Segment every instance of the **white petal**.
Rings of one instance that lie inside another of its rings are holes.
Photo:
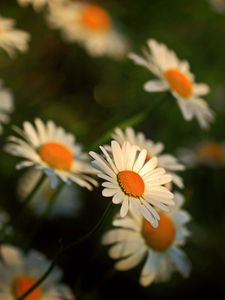
[[[149,81],[144,84],[144,90],[148,92],[159,92],[168,90],[168,86],[166,82],[161,80],[151,80]]]

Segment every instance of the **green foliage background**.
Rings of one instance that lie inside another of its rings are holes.
[[[209,131],[202,131],[196,121],[185,122],[173,97],[165,93],[165,99],[161,102],[162,94],[145,93],[142,87],[144,82],[151,78],[151,74],[146,70],[135,65],[127,58],[121,61],[116,61],[110,58],[91,58],[81,46],[64,42],[59,31],[48,29],[44,13],[36,13],[30,6],[26,8],[19,7],[15,0],[0,0],[1,15],[17,19],[17,26],[31,33],[32,37],[28,54],[19,54],[12,60],[1,50],[0,55],[0,72],[6,86],[14,92],[16,108],[12,116],[12,123],[20,126],[24,120],[32,120],[37,116],[45,120],[51,119],[75,134],[86,150],[96,150],[98,144],[108,142],[110,136],[104,135],[119,124],[137,120],[135,128],[144,131],[148,137],[156,141],[162,141],[165,145],[166,151],[175,154],[179,147],[191,147],[201,140],[208,139],[224,142],[225,91],[225,16],[214,11],[206,0],[181,0],[97,1],[111,12],[118,27],[129,37],[132,51],[140,52],[147,38],[152,37],[174,49],[178,56],[188,60],[198,82],[205,82],[211,86],[211,93],[205,98],[216,113],[216,120]],[[80,299],[112,299],[125,297],[129,299],[188,299],[203,291],[213,296],[220,291],[225,293],[225,192],[224,188],[225,176],[224,166],[214,169],[204,166],[184,172],[186,202],[185,207],[191,214],[193,219],[189,227],[192,235],[185,249],[192,262],[192,272],[190,278],[185,281],[176,273],[168,283],[154,284],[145,290],[138,285],[139,268],[122,273],[112,271],[113,262],[108,258],[106,249],[100,245],[100,238],[103,231],[110,226],[110,219],[93,238],[69,252],[59,260],[59,264],[65,272],[65,279]],[[95,224],[102,214],[109,200],[102,197],[100,188],[92,192],[82,190],[83,212],[77,218],[46,220],[35,217],[32,211],[28,211],[23,221],[17,229],[20,233],[19,238],[14,244],[23,247],[37,248],[51,259],[59,246],[59,240],[64,244],[81,236]],[[1,206],[11,214],[19,208],[19,204],[16,193],[16,186],[22,172],[15,172],[14,167],[17,160],[2,151],[0,161],[0,187]],[[5,144],[5,139],[11,132],[10,126],[5,126],[4,134],[1,138],[1,144]],[[38,230],[31,239],[29,229],[31,220],[34,227],[38,225]],[[156,108],[146,116],[145,111],[151,106]]]

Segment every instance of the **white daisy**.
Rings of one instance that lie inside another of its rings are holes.
[[[176,193],[174,198],[175,204],[174,209],[168,214],[160,212],[160,217],[159,226],[155,228],[141,216],[136,215],[131,210],[128,216],[122,219],[118,215],[114,220],[113,224],[116,228],[109,231],[104,234],[102,242],[106,245],[111,245],[109,252],[110,257],[114,259],[119,259],[115,266],[116,269],[121,271],[128,270],[136,266],[145,258],[145,262],[140,277],[140,284],[143,286],[147,286],[154,282],[165,281],[169,279],[173,271],[177,270],[185,277],[189,275],[190,271],[190,264],[185,254],[179,247],[184,245],[189,232],[184,225],[190,220],[190,215],[185,211],[181,209],[184,200],[181,194]]]
[[[57,196],[53,205],[50,202],[51,198],[54,194],[55,190],[51,187],[49,178],[47,178],[36,194],[34,196],[30,204],[36,214],[42,216],[50,209],[48,217],[69,216],[76,216],[80,211],[81,207],[80,194],[78,189],[73,185],[65,185]],[[31,169],[21,177],[19,181],[18,188],[18,192],[19,198],[23,201],[30,193],[34,188],[41,177],[41,172],[35,169]]]
[[[8,123],[9,121],[9,114],[13,111],[14,107],[14,101],[13,96],[10,90],[4,87],[3,88],[3,83],[1,79],[0,81],[0,133],[2,132],[2,128],[1,124],[4,123]]]
[[[108,154],[105,147],[99,146],[105,157],[103,158],[95,152],[90,152],[90,154],[94,159],[93,165],[100,171],[98,176],[106,181],[102,185],[104,188],[102,192],[103,196],[108,197],[112,197],[112,202],[115,204],[122,204],[121,206],[120,213],[121,217],[125,217],[131,207],[138,213],[143,215],[148,220],[152,223],[154,227],[158,226],[159,215],[153,206],[158,207],[163,210],[168,211],[168,205],[173,205],[173,194],[165,187],[163,185],[171,181],[171,176],[167,174],[163,168],[157,168],[158,161],[156,157],[151,158],[150,160],[146,162],[147,151],[143,148],[140,152],[136,145],[132,145],[128,142],[123,143],[121,147],[117,141],[111,141],[111,149]]]
[[[4,49],[8,54],[11,57],[15,55],[16,50],[18,50],[22,52],[26,52],[28,49],[28,43],[30,39],[30,34],[22,30],[14,29],[15,23],[16,22],[12,19],[5,18],[0,16],[0,48]]]
[[[129,127],[123,131],[119,128],[116,128],[114,133],[112,136],[113,139],[119,142],[121,146],[123,142],[128,141],[130,144],[138,146],[140,150],[145,149],[147,150],[147,154],[146,161],[155,156],[156,156],[158,160],[158,167],[163,168],[172,176],[172,180],[178,187],[183,188],[183,182],[181,177],[177,175],[174,171],[180,171],[185,169],[184,165],[180,164],[177,159],[173,156],[169,154],[161,154],[164,148],[164,144],[160,142],[155,144],[152,140],[146,138],[142,132],[135,133],[134,129]]]
[[[97,56],[108,55],[117,58],[123,57],[127,52],[128,48],[128,44],[125,38],[114,28],[112,19],[110,15],[103,7],[90,3],[82,1],[73,2],[68,2],[60,4],[50,3],[48,20],[51,27],[61,29],[65,37],[65,39],[71,42],[80,42],[86,48],[90,55]]]
[[[50,263],[43,254],[33,250],[28,253],[23,253],[18,248],[11,246],[1,245],[1,253],[2,261],[0,261],[0,297],[5,300],[16,300],[21,296],[44,274]],[[26,299],[29,300],[39,300],[74,299],[73,294],[67,286],[58,282],[61,280],[62,274],[61,270],[56,267],[42,284],[33,291]]]
[[[213,141],[205,141],[200,143],[192,149],[181,149],[177,152],[180,158],[187,166],[192,167],[193,167],[200,164],[201,165],[207,165],[213,167],[224,166],[225,164],[225,143],[221,143]]]
[[[132,53],[128,56],[137,64],[143,66],[160,79],[156,80],[151,80],[145,83],[144,86],[145,91],[150,92],[157,92],[170,90],[174,97],[175,97],[183,115],[185,120],[189,121],[196,117],[199,123],[202,128],[207,128],[214,118],[214,114],[205,101],[200,97],[209,93],[209,87],[205,84],[201,83],[199,84],[195,83],[194,75],[190,72],[189,63],[183,60],[179,60],[175,53],[164,45],[159,43],[153,39],[149,39],[147,42],[148,48],[144,52],[144,57]]]
[[[51,179],[51,186],[56,187],[59,178],[67,183],[74,182],[81,186],[92,190],[92,185],[97,185],[97,181],[88,175],[96,173],[95,169],[90,166],[88,156],[84,153],[82,153],[81,146],[75,142],[75,138],[71,133],[66,133],[64,129],[55,125],[53,121],[49,121],[45,124],[39,119],[35,119],[35,127],[29,122],[23,122],[23,130],[16,127],[15,130],[20,136],[19,138],[12,136],[9,138],[9,142],[6,146],[6,151],[13,155],[24,158],[25,160],[16,165],[18,169],[26,167],[34,167],[45,172]]]
[[[221,13],[225,13],[225,0],[209,0],[209,1],[212,6],[216,11]]]

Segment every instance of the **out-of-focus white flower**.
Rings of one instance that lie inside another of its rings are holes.
[[[0,48],[4,49],[8,54],[8,55],[12,57],[15,55],[17,49],[18,50],[22,52],[26,52],[28,49],[28,43],[30,39],[30,34],[22,30],[15,29],[15,21],[12,19],[5,18],[1,16],[0,17]]]
[[[225,0],[209,0],[209,1],[212,6],[216,11],[221,13],[225,13]]]
[[[76,41],[82,44],[92,56],[97,56],[108,55],[118,59],[122,57],[128,52],[128,44],[126,38],[115,29],[110,14],[102,7],[91,3],[80,1],[73,2],[59,3],[50,3],[48,19],[51,27],[61,29],[66,40],[72,42]]]
[[[190,149],[185,149],[183,148],[178,151],[178,155],[183,163],[189,167],[193,167],[199,165],[207,165],[213,167],[225,166],[225,143],[220,143],[213,141],[204,141],[195,146],[194,148]]]
[[[1,245],[1,256],[2,260],[0,262],[0,298],[6,300],[16,300],[25,293],[28,289],[32,287],[35,283],[46,271],[50,263],[43,254],[33,250],[26,254],[25,255],[22,251],[15,247],[5,245]],[[29,300],[54,300],[75,299],[70,289],[65,285],[59,282],[62,277],[62,271],[56,267],[54,269],[44,282],[32,292],[30,294],[26,299]]]
[[[103,196],[108,197],[112,197],[112,202],[115,204],[121,204],[120,215],[124,218],[132,207],[137,214],[142,214],[154,227],[158,226],[159,215],[154,207],[158,207],[163,210],[168,212],[168,206],[174,205],[173,199],[173,195],[164,185],[168,183],[172,180],[171,176],[167,174],[163,168],[157,168],[158,161],[155,156],[146,162],[147,150],[143,148],[140,152],[136,145],[132,145],[128,142],[124,142],[121,147],[117,141],[112,141],[111,148],[108,153],[105,147],[99,146],[105,158],[94,152],[90,152],[90,154],[94,160],[93,164],[99,171],[98,176],[106,181],[101,184],[104,188],[102,192]]]
[[[72,134],[68,133],[61,127],[56,126],[54,122],[48,121],[46,125],[39,119],[35,119],[35,127],[29,122],[23,122],[23,131],[15,126],[15,131],[19,134],[21,138],[11,136],[8,143],[5,148],[10,154],[24,158],[25,160],[17,164],[17,168],[34,167],[37,169],[41,170],[51,178],[51,187],[56,187],[59,178],[66,183],[73,182],[92,191],[92,185],[97,185],[97,181],[89,175],[93,175],[97,172],[89,163],[89,158],[87,154],[83,153],[80,145],[75,142],[75,138]]]
[[[185,169],[184,165],[178,162],[177,158],[170,154],[161,154],[164,148],[164,144],[160,142],[155,143],[151,140],[146,138],[144,134],[140,132],[135,133],[134,128],[128,127],[123,132],[120,128],[116,128],[114,134],[113,132],[112,138],[119,142],[120,146],[126,141],[133,145],[137,145],[140,150],[144,149],[148,150],[147,151],[146,161],[155,156],[156,156],[158,160],[158,167],[166,170],[167,174],[171,174],[173,183],[177,185],[178,187],[183,188],[183,183],[182,178],[175,173],[175,171],[180,171]]]
[[[38,215],[43,215],[49,211],[48,217],[69,216],[76,216],[80,211],[81,207],[80,194],[78,189],[73,185],[65,185],[58,195],[56,199],[54,199],[54,203],[50,203],[51,198],[54,194],[55,190],[51,187],[49,178],[47,178],[43,184],[33,197],[30,204],[34,212]],[[33,190],[39,180],[41,176],[41,171],[32,169],[25,173],[21,178],[18,185],[18,193],[21,200],[25,199],[28,194]]]
[[[178,193],[175,193],[174,202],[175,200],[175,205],[169,214],[160,212],[160,219],[158,228],[153,228],[151,224],[142,217],[142,216],[134,214],[131,209],[128,216],[123,219],[118,215],[113,222],[113,224],[116,228],[110,230],[104,234],[102,241],[104,245],[110,245],[109,254],[111,258],[119,260],[115,265],[115,269],[122,271],[128,270],[136,266],[145,258],[145,262],[140,277],[140,284],[143,286],[147,286],[154,282],[168,281],[173,271],[178,270],[186,278],[190,272],[190,264],[185,254],[179,247],[184,245],[189,232],[184,225],[190,220],[190,215],[185,211],[181,209],[184,200],[182,195]]]
[[[0,81],[0,134],[2,131],[2,126],[1,124],[8,123],[10,119],[9,116],[9,115],[14,109],[14,103],[13,96],[10,90],[4,87],[3,88],[3,83],[1,79]]]
[[[167,48],[166,45],[158,43],[155,39],[149,39],[147,42],[148,48],[144,52],[144,57],[131,53],[128,56],[137,64],[143,66],[160,79],[156,80],[151,80],[145,83],[144,86],[145,91],[150,92],[160,92],[169,90],[176,99],[185,120],[189,121],[196,117],[199,123],[202,128],[207,128],[214,119],[214,114],[206,102],[200,97],[208,94],[209,90],[208,85],[201,83],[199,84],[195,83],[195,79],[193,74],[190,71],[189,63],[186,61],[178,59],[174,51]]]
[[[22,6],[26,6],[30,4],[32,4],[35,10],[38,11],[44,8],[46,5],[54,2],[55,3],[60,3],[68,1],[67,2],[70,0],[18,0],[18,3]]]

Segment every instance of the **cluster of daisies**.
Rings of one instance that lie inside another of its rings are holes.
[[[139,281],[142,286],[147,286],[154,282],[166,281],[176,269],[186,278],[190,272],[190,262],[182,249],[190,233],[186,227],[191,218],[188,212],[183,209],[184,197],[180,191],[185,186],[179,172],[186,168],[174,155],[163,153],[164,147],[163,143],[150,140],[141,132],[137,132],[132,128],[116,128],[112,134],[110,144],[100,146],[100,153],[92,151],[85,153],[73,134],[67,132],[51,120],[44,122],[38,118],[33,123],[25,121],[21,128],[14,126],[15,135],[9,137],[4,149],[12,155],[23,159],[16,165],[17,169],[29,169],[19,181],[18,194],[22,201],[31,195],[43,177],[44,181],[29,203],[37,214],[42,215],[49,211],[51,215],[79,213],[80,204],[75,201],[79,196],[79,187],[91,190],[98,187],[98,177],[102,180],[102,195],[111,199],[112,203],[119,206],[119,210],[112,222],[112,229],[103,234],[102,243],[109,246],[109,256],[116,260],[115,268],[121,271],[128,270],[143,263]],[[126,38],[118,32],[110,15],[103,7],[89,2],[64,0],[17,0],[22,7],[32,3],[35,10],[46,10],[49,27],[61,30],[63,37],[70,42],[78,42],[93,56],[108,55],[118,58],[124,56],[128,50],[128,43]],[[214,119],[214,113],[202,96],[208,95],[209,87],[203,83],[196,83],[188,62],[177,57],[175,52],[153,39],[149,39],[142,56],[130,52],[129,57],[134,63],[147,68],[157,79],[152,79],[144,84],[144,90],[148,92],[158,92],[169,91],[174,97],[186,121],[196,118],[201,128],[208,128]],[[24,252],[15,247],[4,244],[1,247],[0,272],[0,295],[7,299],[18,299],[36,283],[46,270],[49,261],[42,254],[36,251]],[[56,267],[43,283],[32,291],[27,298],[31,300],[74,299],[72,291],[60,282],[63,273]],[[16,28],[13,20],[0,17],[0,47],[13,57],[16,50],[24,52],[28,50],[29,34]],[[211,141],[200,144],[194,153],[182,153],[183,161],[214,163],[215,162],[225,163],[225,146]],[[9,116],[14,108],[12,93],[0,82],[0,126],[10,120]],[[5,224],[9,223],[9,217],[3,213],[0,217],[0,235],[5,234]],[[59,185],[63,185],[55,202],[50,203]]]
[[[189,213],[181,209],[184,199],[180,193],[174,191],[174,187],[183,188],[183,180],[177,172],[184,170],[184,166],[173,156],[162,152],[164,148],[163,143],[155,143],[140,132],[136,133],[133,128],[129,127],[124,130],[116,128],[112,135],[111,145],[100,146],[101,154],[92,151],[89,153],[93,160],[91,165],[89,156],[82,151],[80,145],[76,143],[74,136],[65,132],[63,128],[56,126],[51,120],[46,123],[36,118],[34,125],[29,122],[24,122],[22,129],[14,127],[19,137],[13,136],[9,137],[9,141],[5,148],[10,154],[24,158],[17,164],[17,168],[31,168],[32,174],[26,175],[25,192],[29,194],[42,172],[48,177],[33,204],[38,205],[38,198],[44,198],[42,194],[48,189],[57,187],[59,180],[65,182],[65,186],[73,183],[90,190],[97,185],[96,175],[103,180],[102,196],[112,198],[113,203],[121,207],[113,222],[115,228],[104,234],[103,244],[113,244],[109,251],[111,257],[118,260],[115,266],[117,270],[126,270],[135,266],[145,258],[146,260],[139,282],[144,286],[148,285],[154,281],[160,281],[168,279],[173,270],[177,269],[185,276],[189,275],[190,267],[188,259],[180,247],[184,244],[189,233],[185,226],[190,219]],[[39,213],[45,209],[41,204]]]

